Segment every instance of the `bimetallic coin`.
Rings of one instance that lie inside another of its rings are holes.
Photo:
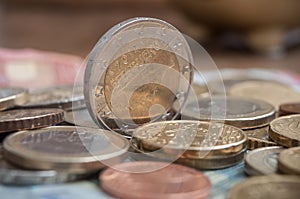
[[[279,106],[282,104],[291,102],[300,101],[300,93],[297,92],[291,88],[285,85],[273,82],[252,81],[249,81],[238,84],[237,84],[230,89],[230,95],[245,97],[247,97],[257,99],[265,101],[271,104],[278,110]]]
[[[269,124],[268,126],[251,129],[244,130],[244,131],[247,135],[248,139],[248,146],[247,148],[251,150],[254,149],[264,147],[274,146],[278,146],[278,144],[272,141],[271,140],[269,137]]]
[[[248,153],[245,158],[245,172],[249,175],[267,175],[276,174],[277,169],[277,165],[279,153],[283,151],[284,149],[285,148],[274,146],[276,147],[266,147],[258,149],[256,149]]]
[[[300,146],[300,114],[295,114],[297,115],[293,115],[280,117],[274,120],[270,123],[270,130],[269,135],[272,140],[281,145],[287,147],[291,147]]]
[[[53,170],[28,170],[22,169],[13,165],[6,161],[3,157],[2,146],[0,146],[0,183],[6,184],[17,185],[30,185],[47,184],[60,183],[72,181],[80,179],[82,179],[89,176],[90,174],[89,175],[83,174],[82,175],[68,172],[67,171],[61,172],[60,172]]]
[[[0,133],[5,132],[10,132],[20,130],[33,129],[50,126],[53,125],[60,123],[64,121],[64,111],[61,109],[48,108],[50,109],[25,109],[11,110],[0,112]]]
[[[147,199],[151,199],[155,198],[159,199],[172,198],[194,198],[201,199],[208,198],[211,190],[211,184],[208,178],[203,174],[197,170],[179,165],[160,162],[141,161],[143,162],[133,162],[121,164],[116,166],[115,169],[109,168],[102,172],[99,177],[102,189],[103,189],[114,197],[125,199],[138,199],[142,198]],[[149,169],[158,167],[163,168],[158,170],[147,172],[148,168]],[[132,171],[130,172],[124,172],[126,171]]]
[[[235,126],[244,129],[246,129],[258,127],[265,126],[271,122],[275,117],[276,112],[274,107],[266,102],[258,100],[242,98],[243,97],[234,97],[219,97],[209,98],[211,97],[200,98],[196,101],[187,102],[185,109],[182,113],[182,117],[185,119],[192,119],[204,121],[211,121],[224,122],[227,124]]]
[[[26,103],[28,99],[28,92],[26,89],[20,88],[0,88],[0,111],[3,110],[5,110],[14,107],[14,106]]]
[[[29,98],[28,102],[22,105],[20,105],[20,107],[27,108],[60,108],[66,110],[81,108],[85,107],[84,97],[83,92],[83,86],[65,85],[64,86],[54,87],[52,87],[40,89],[35,90],[29,93]]]
[[[148,18],[134,18],[125,21],[111,28],[99,41],[89,56],[85,73],[85,85],[84,93],[89,111],[93,117],[104,127],[111,130],[111,123],[106,121],[107,115],[113,115],[120,130],[132,129],[149,122],[168,119],[173,104],[178,97],[183,101],[190,85],[193,71],[191,64],[192,57],[189,46],[181,33],[174,27],[166,22],[158,19]]]
[[[278,167],[279,171],[283,173],[290,174],[300,175],[300,147],[294,147],[285,150],[280,153],[278,163]]]
[[[298,199],[300,194],[300,176],[272,175],[269,176],[260,176],[252,177],[236,185],[229,191],[228,198],[231,199],[266,199],[264,198],[281,199],[285,198],[292,199]]]
[[[294,114],[300,114],[300,103],[290,103],[286,104],[281,104],[279,108],[279,115],[282,116]]]
[[[56,126],[32,131],[24,131],[13,134],[6,138],[3,145],[4,151],[4,157],[9,161],[21,167],[33,169],[51,170],[51,169],[67,171],[77,173],[85,173],[101,169],[108,163],[120,162],[125,157],[122,157],[129,148],[129,144],[126,139],[117,134],[114,134],[106,130],[80,127],[65,126]]]

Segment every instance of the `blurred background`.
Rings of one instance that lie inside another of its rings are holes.
[[[199,41],[213,58],[219,68],[229,67],[238,68],[256,67],[282,69],[300,72],[300,0],[294,0],[208,0],[111,0],[0,0],[0,48],[10,48],[14,49],[31,48],[70,54],[86,57],[101,36],[111,27],[117,23],[132,17],[145,16],[159,18],[171,23],[181,31]]]

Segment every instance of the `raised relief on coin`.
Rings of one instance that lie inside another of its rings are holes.
[[[278,163],[278,168],[280,172],[288,174],[300,175],[300,147],[295,147],[284,150],[280,153]]]
[[[244,129],[246,129],[268,125],[267,124],[275,118],[275,110],[273,106],[263,101],[243,98],[241,97],[219,97],[217,96],[213,98],[208,97],[200,98],[196,101],[188,102],[183,113],[182,114],[183,118],[193,119],[205,121],[217,121],[224,122],[231,125]]]
[[[248,149],[252,150],[253,149],[264,147],[274,146],[278,146],[279,145],[275,142],[271,141],[271,140],[269,137],[269,124],[268,126],[251,129],[244,130],[244,131],[247,135],[248,139]]]
[[[0,133],[3,132],[10,132],[19,130],[32,129],[50,126],[53,125],[60,123],[64,121],[64,111],[61,109],[48,108],[50,109],[25,109],[11,110],[0,112]]]
[[[13,107],[18,105],[26,103],[28,99],[28,93],[27,89],[19,88],[0,88],[0,110],[5,110]]]
[[[268,175],[275,174],[277,170],[277,165],[279,153],[285,150],[281,147],[274,146],[276,147],[266,147],[258,149],[256,149],[250,152],[246,155],[245,162],[245,172],[249,175]]]
[[[277,143],[286,147],[291,147],[300,146],[300,113],[296,115],[286,116],[280,117],[272,121],[270,125],[270,138]]]

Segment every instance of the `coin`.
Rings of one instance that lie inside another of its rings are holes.
[[[164,120],[168,116],[173,104],[177,98],[185,98],[192,75],[192,68],[189,63],[192,59],[189,46],[183,36],[178,30],[168,23],[158,19],[148,18],[133,18],[116,25],[105,34],[96,45],[88,59],[84,78],[85,86],[84,93],[89,111],[102,125],[109,129],[112,129],[104,119],[107,115],[112,114],[116,118],[119,129],[131,129],[151,121]]]
[[[300,114],[300,103],[290,103],[286,104],[281,104],[279,108],[279,115],[282,116],[294,114]]]
[[[6,161],[3,157],[2,150],[3,150],[1,145],[0,148],[0,182],[4,184],[19,185],[24,185],[47,184],[60,183],[67,182],[85,178],[89,176],[85,175],[76,174],[64,171],[65,172],[60,172],[53,170],[27,170],[19,168],[14,165],[13,165]]]
[[[10,132],[19,130],[32,129],[44,127],[53,125],[64,121],[64,111],[61,109],[52,109],[48,108],[50,109],[25,109],[11,110],[0,112],[0,133],[5,132]]]
[[[84,127],[95,128],[99,128],[99,126],[94,122],[89,113],[87,109],[85,108],[81,109],[78,109],[70,111],[66,111],[65,113],[65,117],[64,117],[66,122],[71,124]]]
[[[273,106],[263,101],[230,96],[225,98],[220,96],[216,96],[213,98],[208,97],[200,98],[196,101],[191,101],[186,103],[185,110],[181,114],[183,119],[192,119],[204,121],[215,121],[224,122],[227,124],[235,126],[243,129],[247,129],[257,127],[265,126],[271,122],[275,117],[276,112]]]
[[[85,107],[85,105],[83,93],[83,86],[65,85],[63,86],[46,88],[34,90],[29,93],[29,98],[28,102],[22,105],[20,105],[20,107],[25,108],[59,108],[67,110]]]
[[[278,163],[278,167],[279,171],[288,174],[293,174],[300,175],[300,147],[294,147],[285,150],[280,153]]]
[[[261,199],[265,198],[280,199],[284,198],[295,199],[299,197],[300,193],[300,176],[294,176],[272,175],[269,176],[260,176],[252,177],[236,185],[229,191],[228,198],[231,199],[241,199],[239,198],[248,199]]]
[[[121,164],[116,166],[115,169],[109,168],[102,172],[99,177],[101,184],[101,188],[113,196],[118,198],[129,199],[146,198],[144,199],[161,198],[159,199],[168,198],[208,198],[211,190],[211,184],[208,178],[203,174],[201,172],[194,169],[174,164],[170,164],[159,162],[141,161],[143,162],[133,162]],[[149,168],[155,168],[158,167],[163,167],[163,168],[155,171],[147,172]],[[130,171],[132,172],[125,172]]]
[[[229,91],[230,95],[246,97],[262,100],[263,100],[270,103],[271,104],[278,110],[280,104],[288,103],[291,102],[300,101],[300,93],[297,92],[291,88],[285,85],[277,83],[272,82],[250,81],[249,81],[234,85]]]
[[[271,140],[269,137],[269,124],[268,126],[251,129],[244,130],[244,131],[247,135],[248,139],[248,146],[247,148],[251,150],[254,149],[264,147],[273,146],[277,146],[278,144],[272,141]]]
[[[21,167],[32,169],[38,169],[47,170],[51,169],[58,170],[62,170],[77,173],[85,173],[100,169],[104,167],[106,163],[114,163],[114,161],[119,162],[129,147],[129,144],[127,140],[119,135],[105,130],[81,127],[63,126],[54,126],[46,128],[30,131],[24,131],[13,134],[6,138],[3,145],[4,149],[4,155],[7,160]]]
[[[272,140],[279,144],[283,146],[288,147],[300,146],[300,125],[299,127],[300,119],[300,114],[295,114],[297,115],[286,116],[280,117],[274,120],[270,123],[270,130],[269,135]]]
[[[28,99],[28,92],[26,89],[20,88],[0,88],[0,110],[5,110],[13,107],[19,104],[24,104]]]
[[[258,149],[253,150],[248,153],[245,158],[245,172],[249,175],[268,175],[275,174],[277,170],[277,165],[279,153],[285,150],[281,147],[274,146],[276,147],[266,147]]]

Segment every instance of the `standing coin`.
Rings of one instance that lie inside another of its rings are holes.
[[[194,169],[174,164],[170,164],[161,162],[151,162],[133,162],[121,164],[116,166],[115,169],[109,168],[100,174],[101,187],[107,192],[113,196],[124,199],[138,199],[142,198],[147,199],[152,199],[156,198],[160,199],[171,198],[194,198],[203,199],[209,197],[211,186],[209,179],[203,174],[201,172]],[[152,172],[150,168],[156,168],[158,167],[163,168]]]
[[[106,163],[118,162],[123,159],[122,155],[129,149],[129,144],[127,140],[119,135],[101,129],[67,126],[55,126],[31,131],[22,131],[11,135],[6,138],[3,145],[4,151],[4,157],[9,161],[19,166],[30,169],[55,170],[62,170],[77,173],[88,173],[92,171],[98,170],[104,167]]]
[[[50,126],[56,124],[60,123],[64,121],[64,111],[61,109],[56,109],[52,108],[54,109],[25,109],[11,110],[0,112],[0,133],[5,132],[10,132],[20,130],[32,129]]]
[[[248,149],[252,150],[253,149],[264,147],[274,146],[278,146],[278,144],[270,140],[269,135],[269,124],[268,126],[251,129],[244,130],[248,137]]]
[[[278,167],[279,171],[280,171],[287,174],[293,174],[300,175],[300,147],[294,147],[283,151],[280,153],[278,163]]]
[[[280,104],[298,101],[300,101],[300,93],[297,92],[291,88],[285,85],[273,82],[250,81],[249,81],[238,84],[237,84],[230,89],[230,94],[235,96],[239,96],[252,98],[266,101],[273,105],[278,111]]]
[[[35,90],[29,93],[29,99],[27,103],[22,105],[20,105],[20,107],[29,108],[59,108],[67,110],[85,107],[83,92],[83,87],[81,86],[67,85],[63,86],[57,87],[52,87]]]
[[[298,199],[300,194],[300,176],[272,175],[268,176],[260,176],[252,177],[236,185],[230,190],[228,199],[266,199],[264,198],[281,199],[285,198],[288,199]]]
[[[282,116],[294,114],[300,114],[300,103],[290,103],[286,104],[281,104],[279,108],[279,115]]]
[[[278,147],[274,146],[276,147],[266,147],[258,149],[256,149],[250,152],[246,155],[245,162],[245,172],[249,175],[268,175],[275,174],[277,170],[277,166],[278,158],[279,153],[283,151],[284,150],[282,147]]]
[[[19,104],[24,104],[28,99],[28,92],[26,89],[20,88],[0,88],[0,111],[3,110],[11,108]]]
[[[270,130],[269,135],[272,140],[283,146],[287,147],[291,147],[300,146],[300,114],[296,114],[298,115],[293,115],[280,117],[274,120],[270,123]]]

